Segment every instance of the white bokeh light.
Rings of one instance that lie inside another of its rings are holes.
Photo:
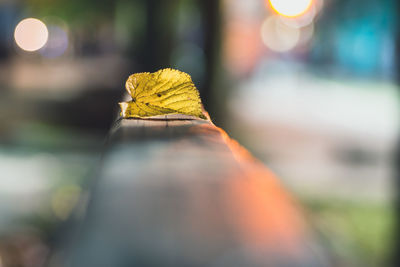
[[[46,43],[48,39],[48,30],[45,24],[41,21],[37,19],[33,18],[27,18],[18,23],[15,29],[14,36],[16,44],[22,49],[26,51],[34,51],[38,50],[43,47]]]
[[[261,30],[261,37],[265,45],[271,50],[277,52],[285,52],[290,50],[294,48],[298,44],[300,37],[300,30],[295,28],[290,27],[282,23],[277,16],[271,16],[266,19],[262,25]]]

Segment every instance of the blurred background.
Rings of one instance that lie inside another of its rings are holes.
[[[33,267],[45,265],[57,239],[68,227],[67,221],[79,198],[84,197],[96,169],[107,133],[118,113],[118,102],[124,94],[124,83],[129,74],[169,67],[177,68],[190,74],[200,91],[204,104],[214,122],[223,128],[260,159],[279,176],[284,184],[306,208],[309,219],[335,258],[335,266],[395,266],[397,241],[396,216],[396,160],[399,124],[397,45],[399,37],[397,0],[138,0],[0,0],[0,267],[20,266]]]

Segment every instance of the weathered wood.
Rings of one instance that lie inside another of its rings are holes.
[[[323,266],[311,248],[313,243],[299,209],[287,194],[273,174],[221,130],[208,121],[181,119],[142,120],[120,120],[112,130],[108,147],[93,190],[79,238],[73,245],[73,252],[68,265],[73,267],[104,266],[111,267],[136,266]]]

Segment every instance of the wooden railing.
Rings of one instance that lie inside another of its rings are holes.
[[[316,244],[298,206],[283,188],[275,175],[236,142],[229,138],[227,134],[209,121],[167,116],[163,120],[120,119],[111,131],[108,145],[93,188],[85,217],[78,236],[73,243],[67,266],[78,267],[163,266],[307,266],[322,266],[322,253],[316,253],[313,248]]]

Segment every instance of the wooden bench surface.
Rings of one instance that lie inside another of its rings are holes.
[[[85,267],[155,266],[324,266],[318,258],[322,256],[312,249],[315,245],[300,210],[273,174],[223,131],[209,121],[169,116],[162,120],[120,119],[112,130],[102,163],[98,170],[98,175],[78,238],[73,244],[69,266]]]

